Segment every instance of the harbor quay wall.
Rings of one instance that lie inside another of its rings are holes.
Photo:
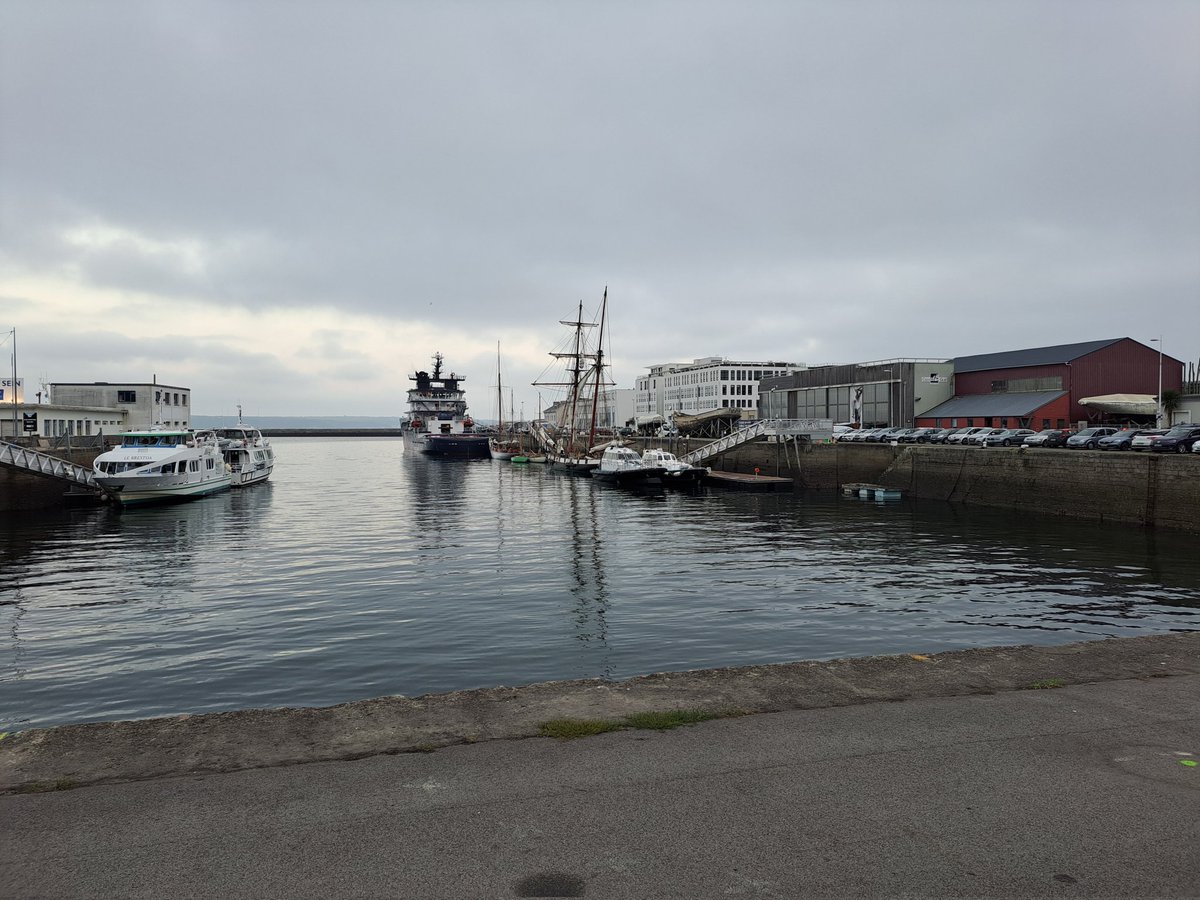
[[[66,481],[29,473],[5,466],[0,466],[0,515],[8,516],[23,511],[64,507],[66,494],[74,487]],[[101,451],[96,448],[65,451],[51,451],[52,455],[89,469],[96,457]]]
[[[955,502],[1072,517],[1091,521],[1133,524],[1200,532],[1200,459],[1193,454],[1178,454],[1030,449],[988,449],[969,447],[816,444],[805,446],[761,442],[742,447],[709,464],[716,470],[752,472],[757,466],[762,474],[792,477],[797,490],[835,490],[844,483],[865,482],[901,489],[910,498]]]

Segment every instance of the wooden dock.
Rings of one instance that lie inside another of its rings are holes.
[[[789,491],[793,490],[793,479],[789,478],[755,474],[749,474],[733,472],[709,472],[702,483],[708,486],[735,490],[764,492]]]

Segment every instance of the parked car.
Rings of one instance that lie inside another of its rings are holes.
[[[1117,429],[1112,427],[1093,427],[1084,429],[1074,434],[1067,439],[1065,446],[1070,449],[1087,449],[1092,450],[1097,449],[1098,443],[1101,438],[1115,433]]]
[[[1068,429],[1044,429],[1023,439],[1023,445],[1030,447],[1062,447],[1073,432]]]
[[[986,435],[981,442],[984,447],[993,447],[997,446],[1006,447],[1020,445],[1026,437],[1036,434],[1032,429],[1004,429],[999,432]]]
[[[929,436],[928,442],[935,444],[944,444],[949,436],[957,431],[962,430],[957,428],[944,428],[936,431],[936,433]]]
[[[876,428],[872,428],[870,429],[862,429],[854,433],[853,438],[853,442],[870,442],[873,438],[881,429]]]
[[[967,434],[963,440],[963,444],[978,446],[982,445],[982,441],[988,436],[1000,433],[1007,429],[995,428],[985,428],[973,434]]]
[[[1186,425],[1176,425],[1164,434],[1156,437],[1149,448],[1153,451],[1186,453],[1192,450],[1197,441],[1200,441],[1200,426],[1188,424]]]
[[[986,427],[969,427],[960,430],[950,435],[946,440],[946,444],[962,444],[967,437],[986,431],[992,430]]]
[[[1132,439],[1130,449],[1134,451],[1149,450],[1153,442],[1156,438],[1166,434],[1169,429],[1145,429]]]
[[[1112,434],[1102,438],[1098,442],[1098,448],[1102,450],[1131,450],[1133,438],[1143,433],[1143,429],[1129,428],[1123,428]]]
[[[939,433],[941,429],[930,427],[920,427],[911,429],[906,433],[900,436],[898,440],[902,443],[929,443],[932,435]]]
[[[900,434],[908,430],[907,428],[897,426],[881,430],[883,431],[874,439],[878,442],[887,443],[896,440]]]

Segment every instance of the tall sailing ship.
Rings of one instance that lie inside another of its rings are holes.
[[[408,413],[401,420],[401,433],[406,450],[415,450],[431,456],[468,459],[490,457],[488,435],[474,433],[474,421],[467,413],[465,393],[460,386],[466,377],[453,373],[443,375],[443,355],[437,351],[433,358],[433,372],[418,371],[408,379],[416,384],[407,391]]]
[[[590,476],[600,465],[600,461],[594,453],[598,426],[602,424],[600,414],[606,391],[612,384],[606,376],[607,365],[604,347],[607,322],[607,286],[595,322],[585,320],[582,300],[574,321],[559,320],[572,331],[566,349],[549,354],[565,366],[565,371],[558,376],[562,380],[533,382],[535,386],[553,387],[565,392],[563,398],[554,405],[557,413],[554,421],[539,428],[536,433],[547,455],[547,460],[555,469],[574,475]],[[592,329],[598,329],[594,343],[591,339]]]

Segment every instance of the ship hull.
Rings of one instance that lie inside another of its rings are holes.
[[[468,459],[491,459],[491,454],[488,437],[484,435],[463,435],[429,435],[425,437],[424,446],[420,448],[426,455],[443,458]]]

